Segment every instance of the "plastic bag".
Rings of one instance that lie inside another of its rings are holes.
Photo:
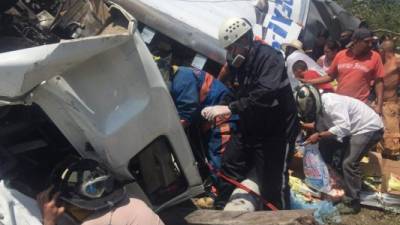
[[[339,213],[335,206],[330,202],[326,201],[322,201],[314,199],[313,201],[309,202],[305,201],[302,196],[303,195],[295,193],[291,189],[291,197],[290,201],[291,205],[291,209],[316,209],[314,212],[314,217],[318,222],[318,223],[322,225],[325,224],[338,224],[341,222],[341,218]]]
[[[307,185],[302,182],[302,180],[296,177],[290,176],[289,179],[289,184],[293,192],[301,194],[308,197],[308,196],[312,197],[321,198],[321,193],[310,189]]]
[[[303,159],[303,166],[305,177],[306,177],[305,182],[308,186],[320,192],[327,193],[331,190],[330,179],[328,168],[322,158],[318,148],[318,144],[310,144],[305,146],[305,151]]]
[[[321,201],[322,200],[316,199],[311,199],[311,201],[310,201],[307,199],[305,199],[304,195],[300,193],[296,193],[295,191],[291,190],[290,203],[290,209],[294,210],[297,209],[315,209],[319,208]]]
[[[338,211],[334,205],[330,202],[326,201],[322,201],[321,203],[315,212],[314,211],[314,216],[316,220],[317,220],[319,224],[337,224],[341,223],[341,217]]]

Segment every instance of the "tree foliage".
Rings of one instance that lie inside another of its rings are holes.
[[[345,9],[363,21],[366,21],[370,28],[372,30],[385,29],[399,34],[393,36],[400,36],[400,0],[337,0],[338,3],[342,5]]]

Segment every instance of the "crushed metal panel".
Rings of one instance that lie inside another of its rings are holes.
[[[273,1],[262,1],[257,0],[245,1],[222,1],[218,0],[204,1],[191,1],[171,0],[167,1],[151,0],[139,0],[146,5],[151,7],[158,11],[166,14],[177,20],[184,22],[190,26],[195,28],[207,34],[216,39],[218,39],[218,31],[220,26],[227,18],[234,17],[240,17],[248,19],[252,24],[265,23],[263,18],[257,18],[260,17],[259,11],[263,10],[265,14],[272,14],[276,10],[280,11],[274,15],[279,14],[303,25],[305,22],[307,17],[309,0],[291,1],[283,1],[279,2]],[[260,8],[260,2],[262,2],[264,6]]]
[[[161,137],[165,138],[170,146],[170,155],[179,166],[176,170],[184,182],[178,183],[182,189],[152,206],[159,209],[173,205],[203,192],[202,182],[191,149],[179,120],[177,112],[161,74],[150,53],[136,29],[136,20],[118,5],[111,4],[110,11],[117,10],[126,19],[127,32],[82,38],[0,54],[0,78],[4,81],[0,86],[0,99],[8,99],[10,104],[38,104],[80,155],[104,162],[120,180],[134,182],[133,171],[129,170],[130,160],[154,141]],[[107,28],[105,32],[121,31],[120,27]],[[15,150],[24,152],[25,148],[20,148]]]
[[[76,123],[96,150],[102,152],[114,169],[125,166],[130,157],[136,154],[156,137],[160,135],[169,135],[170,129],[177,129],[174,133],[180,133],[179,137],[173,137],[174,143],[179,142],[189,149],[183,131],[176,125],[178,120],[175,109],[167,89],[155,64],[151,59],[150,54],[137,33],[134,34],[134,42],[127,34],[124,40],[118,41],[118,35],[114,44],[113,38],[101,37],[89,38],[95,40],[110,41],[108,48],[98,48],[94,46],[88,45],[91,49],[96,49],[97,54],[87,54],[91,56],[75,62],[67,69],[35,90],[33,100],[40,105],[43,99],[47,99],[47,95],[52,95],[63,102],[65,111],[74,123]],[[69,51],[81,52],[83,47],[89,53],[90,49],[86,49],[76,42],[76,46],[70,46]],[[85,146],[74,146],[84,154]],[[183,151],[182,155],[190,158],[190,151]],[[57,114],[54,120],[57,124],[57,117],[64,116]],[[38,69],[34,72],[43,72]],[[47,108],[46,103],[42,108]]]
[[[166,136],[170,142],[190,188],[180,195],[160,206],[162,208],[196,195],[202,192],[202,182],[197,170],[196,163],[183,130],[180,124],[175,107],[160,73],[139,33],[135,31],[134,35],[125,35],[126,39],[119,40],[116,34],[116,44],[109,43],[109,48],[101,48],[98,53],[92,55],[84,60],[77,61],[66,70],[35,89],[32,101],[40,105],[76,149],[84,156],[94,158],[100,158],[119,176],[126,179],[133,179],[128,169],[129,160],[159,136]],[[107,43],[108,38],[100,36],[91,40],[99,39]],[[92,146],[95,151],[88,151],[88,143]],[[78,54],[81,50],[71,46]],[[108,40],[112,41],[112,37]]]
[[[168,1],[146,0],[133,1],[131,0],[113,0],[132,13],[138,20],[184,45],[221,64],[225,63],[225,50],[218,44],[218,29],[225,19],[232,17],[243,17],[247,19],[254,25],[255,31],[261,37],[274,47],[279,48],[282,42],[286,42],[298,37],[302,26],[306,22],[310,0],[288,1],[281,1],[276,3],[273,1],[260,1],[256,0],[246,1],[221,1],[217,0],[205,1],[184,1],[174,0]],[[263,6],[257,5],[259,2],[269,3]],[[261,25],[265,29],[258,29]]]
[[[129,38],[125,35],[111,36],[91,37],[84,39],[63,41],[59,43],[40,46],[21,50],[6,52],[0,54],[0,80],[0,96],[10,97],[14,97],[23,95],[41,83],[57,75],[61,74],[82,62],[103,51],[119,45]]]

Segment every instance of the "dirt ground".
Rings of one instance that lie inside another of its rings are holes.
[[[400,214],[396,214],[385,212],[379,210],[367,208],[362,208],[362,210],[359,214],[355,215],[346,216],[342,216],[342,223],[337,225],[400,225]],[[188,201],[177,206],[163,211],[159,214],[166,225],[188,225],[183,218],[192,212],[197,209]]]
[[[356,215],[346,216],[342,216],[342,225],[400,225],[400,214],[396,214],[384,212],[379,210],[365,208],[364,207],[360,213]]]

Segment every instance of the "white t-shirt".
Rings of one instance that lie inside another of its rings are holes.
[[[297,60],[301,60],[306,63],[309,70],[313,70],[320,74],[321,76],[326,75],[326,72],[311,58],[300,50],[296,50],[291,54],[287,57],[286,61],[287,73],[292,89],[293,91],[298,85],[299,87],[300,83],[295,77],[292,68],[295,62],[299,61]]]
[[[370,107],[361,101],[357,99],[350,97],[332,93],[324,93],[321,97],[323,108],[322,113],[317,118],[316,127],[318,131],[323,131],[327,130],[335,135],[340,142],[345,136],[357,135],[382,129],[384,126],[382,121],[378,114]]]

